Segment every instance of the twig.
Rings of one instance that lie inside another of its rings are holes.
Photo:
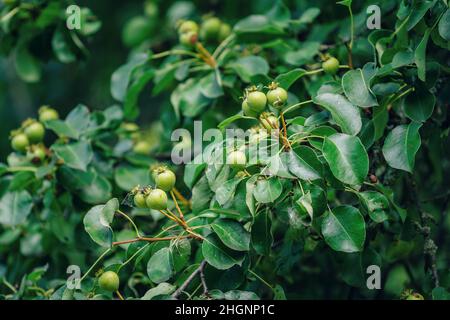
[[[181,220],[184,222],[184,217],[183,213],[180,208],[178,204],[178,202],[175,195],[173,191],[170,191],[171,196],[175,204],[175,206],[179,214]]]
[[[183,204],[184,205],[188,207],[190,207],[190,201],[185,198],[176,188],[172,188],[174,189],[172,190],[175,195]]]
[[[144,237],[140,237],[132,239],[121,241],[113,242],[112,245],[114,246],[131,243],[142,241],[147,242],[148,242],[169,241],[175,239],[177,239],[193,237],[192,235],[188,235],[184,236],[178,236],[160,237],[148,238]]]
[[[437,265],[436,256],[438,248],[431,236],[431,228],[427,222],[431,219],[426,212],[422,210],[421,202],[418,196],[417,186],[413,178],[409,177],[410,182],[412,187],[412,191],[411,198],[415,203],[416,206],[419,211],[421,223],[416,223],[417,228],[424,238],[424,247],[423,251],[425,258],[425,270],[429,270],[435,287],[439,287],[440,285],[439,277],[437,269]]]
[[[99,262],[110,252],[113,250],[110,248],[109,248],[96,260],[88,270],[82,277],[78,282],[78,284],[82,284],[81,283],[94,268],[97,264]]]
[[[166,51],[156,54],[152,55],[150,58],[151,60],[156,59],[162,58],[171,55],[186,55],[191,56],[197,58],[199,58],[198,54],[197,54],[194,52],[182,50],[168,50],[170,51]]]
[[[281,110],[280,116],[283,128],[283,143],[287,152],[288,151],[292,148],[291,147],[289,140],[287,136],[287,128],[286,123],[285,121],[283,112]]]
[[[206,261],[203,261],[200,265],[200,275],[201,283],[203,287],[203,293],[205,296],[209,296],[209,291],[206,282],[204,273],[204,269],[206,265]]]
[[[116,293],[120,300],[126,300],[124,298],[118,290],[117,289]]]
[[[215,59],[209,52],[201,43],[202,42],[197,42],[196,44],[196,48],[200,54],[202,58],[205,62],[206,63],[213,68],[217,68],[216,67],[217,64]]]
[[[189,285],[195,278],[197,275],[202,273],[204,268],[206,264],[206,262],[205,260],[201,262],[199,266],[185,281],[172,295],[172,299],[173,298],[177,299],[181,294]]]
[[[15,287],[4,278],[2,280],[4,285],[10,289],[14,294],[18,292],[17,291]]]
[[[168,213],[163,210],[159,210],[160,214],[161,213],[171,220],[177,223],[177,224],[181,224],[179,223],[181,222],[178,217],[174,216],[173,215]]]
[[[122,210],[118,210],[115,212],[121,215],[129,221],[132,225],[135,231],[137,237],[138,237],[139,239],[140,235],[139,231],[136,225],[132,219],[126,214],[121,211]]]

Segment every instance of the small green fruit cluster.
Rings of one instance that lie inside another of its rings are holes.
[[[269,87],[269,91],[265,94],[254,86],[247,89],[244,95],[244,100],[242,104],[242,108],[244,115],[252,117],[257,117],[266,110],[267,103],[268,104],[273,107],[278,109],[282,107],[286,104],[288,98],[288,94],[286,90],[280,87],[276,83],[272,83]]]
[[[30,157],[41,159],[45,159],[45,148],[41,144],[45,135],[45,129],[43,123],[51,120],[55,120],[59,118],[57,111],[46,106],[39,109],[39,121],[32,119],[28,119],[22,123],[22,127],[17,130],[14,130],[11,134],[11,145],[12,149],[18,152],[23,153],[27,152],[28,149]]]
[[[200,34],[200,38],[208,42],[220,42],[226,39],[231,33],[231,27],[229,24],[222,22],[219,18],[215,17],[207,17],[202,23],[200,28],[195,21],[190,20],[182,21],[179,25],[178,29],[179,39],[180,43],[185,46],[190,47],[194,46],[197,42]]]
[[[152,173],[156,183],[156,188],[152,189],[147,188],[142,190],[139,188],[135,188],[134,203],[138,208],[148,208],[156,210],[162,210],[167,209],[168,197],[166,192],[170,192],[174,188],[176,181],[176,176],[172,171],[165,167],[159,167],[154,169]]]
[[[163,210],[167,209],[168,201],[168,197],[165,191],[157,188],[155,189],[150,189],[138,190],[134,197],[134,204],[139,208],[149,208],[155,210]]]
[[[123,135],[124,138],[128,138],[136,141],[137,140],[140,138],[140,134],[139,132],[140,128],[139,127],[136,123],[129,122],[126,122],[122,123],[119,130],[119,134]]]
[[[226,39],[231,33],[231,27],[229,24],[222,22],[219,18],[215,17],[208,17],[202,22],[200,34],[201,38],[208,42],[220,42]]]
[[[266,130],[270,133],[273,129],[278,129],[279,127],[279,123],[278,119],[273,113],[263,112],[260,116],[260,121],[264,129]]]
[[[197,23],[191,20],[182,21],[178,29],[180,43],[185,46],[190,47],[194,46],[197,42],[198,41],[198,37],[199,27]]]
[[[27,157],[31,162],[36,163],[41,163],[46,159],[47,155],[47,150],[43,144],[37,144],[39,145],[34,145],[30,146],[28,151],[27,153]]]

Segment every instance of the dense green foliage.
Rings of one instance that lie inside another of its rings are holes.
[[[381,29],[369,30],[366,25],[370,1],[301,1],[251,2],[250,16],[241,16],[238,2],[211,8],[202,3],[146,1],[140,4],[140,13],[128,19],[119,33],[109,35],[129,49],[128,59],[116,67],[107,83],[113,102],[110,107],[91,110],[81,103],[68,112],[53,105],[42,107],[10,134],[11,152],[0,166],[0,297],[7,299],[274,299],[329,298],[450,299],[450,276],[449,159],[449,11],[447,1],[433,0],[382,1]],[[81,64],[97,55],[82,43],[95,40],[105,20],[94,16],[95,10],[82,9],[81,30],[66,29],[65,1],[35,1],[5,1],[1,8],[0,53],[14,61],[14,71],[22,83],[44,83],[44,64]],[[369,266],[381,269],[381,290],[368,289]],[[69,265],[80,267],[82,278],[68,283]],[[174,163],[180,157],[190,155],[200,143],[200,151],[185,164]],[[90,86],[106,86],[90,78]],[[141,120],[151,113],[152,123]],[[214,139],[197,136],[210,132]]]

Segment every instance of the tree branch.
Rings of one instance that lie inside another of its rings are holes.
[[[140,237],[132,239],[121,241],[113,242],[112,245],[114,246],[142,241],[149,242],[168,241],[175,239],[179,239],[193,237],[192,235],[186,235],[184,236],[176,236],[164,237],[154,238]]]
[[[195,278],[196,276],[200,274],[201,281],[204,288],[204,293],[205,291],[205,287],[207,291],[207,287],[203,284],[204,278],[202,281],[202,276],[204,268],[206,264],[205,260],[201,262],[199,266],[185,281],[172,295],[172,299],[173,298],[177,299],[181,294],[189,285]]]
[[[423,210],[418,194],[417,190],[417,186],[413,178],[414,177],[409,177],[410,182],[412,187],[412,192],[411,196],[416,206],[419,211],[420,219],[420,223],[417,222],[416,225],[419,231],[424,237],[424,247],[423,251],[425,258],[425,270],[429,271],[435,287],[439,287],[440,283],[437,268],[436,256],[438,248],[431,236],[431,228],[428,222],[433,219]]]

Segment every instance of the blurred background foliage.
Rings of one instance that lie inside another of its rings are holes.
[[[36,116],[38,108],[46,103],[59,110],[61,114],[66,114],[79,102],[93,109],[104,109],[113,104],[114,100],[110,93],[110,79],[113,72],[126,61],[132,47],[148,47],[157,52],[169,49],[177,39],[177,34],[175,29],[176,21],[182,18],[197,18],[207,14],[217,14],[225,21],[232,24],[249,15],[265,12],[273,5],[273,0],[258,0],[248,1],[230,0],[226,1],[212,0],[182,1],[168,0],[164,1],[158,0],[144,2],[143,0],[117,1],[113,4],[109,1],[67,1],[59,0],[53,1],[64,7],[74,3],[81,7],[88,7],[102,25],[97,32],[82,40],[88,51],[86,55],[75,61],[68,63],[60,63],[51,48],[51,41],[55,28],[51,26],[33,38],[30,50],[42,63],[42,77],[37,83],[26,83],[18,77],[14,67],[14,52],[5,52],[6,37],[0,36],[0,130],[1,136],[8,136],[10,131],[18,126],[26,118]],[[299,16],[307,9],[313,7],[320,8],[321,13],[317,20],[320,24],[349,19],[344,6],[330,5],[330,1],[322,0],[291,0],[285,1],[295,16]],[[161,95],[153,98],[147,94],[143,94],[140,101],[141,113],[139,120],[140,124],[147,124],[159,118],[159,113],[154,111],[160,109],[161,102],[168,101],[167,96]],[[4,160],[10,150],[8,139],[1,139],[0,144],[0,159]],[[359,12],[366,7],[365,1],[354,2],[354,11]],[[44,1],[32,0],[22,2],[38,5]],[[395,1],[387,1],[387,6],[395,5]],[[61,19],[56,24],[61,25],[65,22]]]

